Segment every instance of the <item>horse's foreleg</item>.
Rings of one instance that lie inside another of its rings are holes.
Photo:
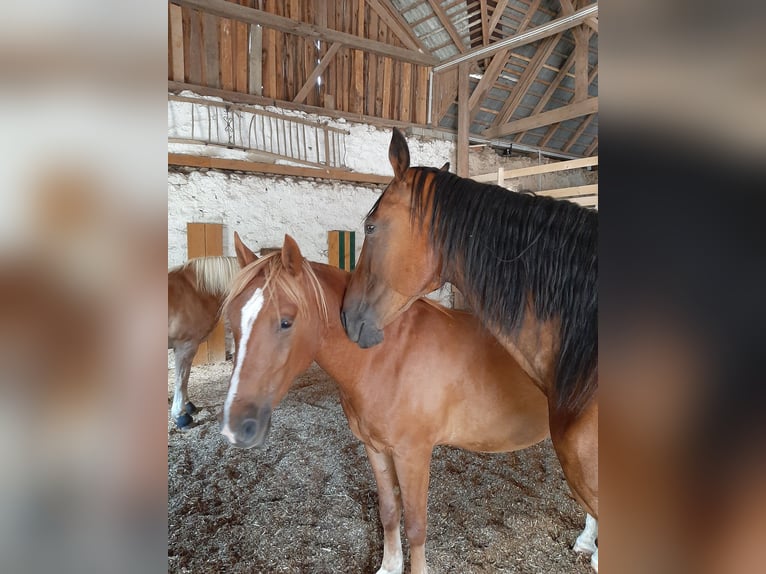
[[[197,351],[198,345],[192,342],[178,343],[174,348],[175,368],[175,381],[174,396],[171,411],[171,415],[179,428],[187,427],[193,420],[191,415],[196,408],[188,401],[187,388],[192,362]]]
[[[405,523],[405,531],[410,544],[411,556],[411,574],[426,574],[428,570],[425,554],[425,547],[427,523],[427,500],[429,483],[430,463],[432,448],[429,444],[427,449],[414,450],[402,455],[394,454],[394,462],[401,489]]]
[[[393,460],[391,456],[373,451],[369,446],[365,445],[368,457],[376,480],[379,500],[379,513],[384,532],[384,550],[382,564],[377,574],[403,574],[403,556],[400,532],[401,508],[401,499],[398,482]]]

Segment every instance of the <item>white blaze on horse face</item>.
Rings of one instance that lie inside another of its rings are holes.
[[[229,425],[229,420],[231,405],[236,397],[242,368],[247,350],[248,341],[254,324],[263,305],[264,299],[262,288],[258,288],[241,310],[240,334],[241,333],[239,346],[237,350],[237,358],[235,368],[233,372],[229,389],[224,406],[224,424],[221,432],[229,441],[233,445],[236,441],[235,436]]]

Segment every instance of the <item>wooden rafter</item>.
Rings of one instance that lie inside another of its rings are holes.
[[[438,0],[428,0],[428,2],[440,22],[452,39],[454,44],[461,53],[465,53],[466,50],[461,38],[449,17],[439,3]]]
[[[508,0],[499,0],[488,23],[488,36],[490,39],[502,15],[503,14],[508,3]],[[529,14],[533,14],[536,10],[541,0],[534,0],[528,12]]]
[[[598,19],[596,18],[589,18],[584,21],[586,25],[590,27],[593,31],[593,32],[598,33]]]
[[[588,46],[591,33],[589,29],[583,26],[578,26],[572,30],[575,41],[574,53],[575,55],[575,89],[574,102],[582,101],[588,97],[588,88],[589,84],[588,77]]]
[[[545,112],[510,122],[500,126],[492,127],[484,131],[483,135],[488,138],[501,137],[527,130],[531,130],[539,127],[558,123],[588,114],[596,113],[598,109],[598,97],[593,97],[580,102],[571,104]]]
[[[489,40],[488,15],[487,0],[480,0],[480,17],[482,33],[482,42],[485,47],[488,44]]]
[[[341,47],[340,43],[337,42],[332,44],[320,61],[309,76],[304,84],[296,95],[293,101],[297,103],[303,102],[308,95],[311,89],[315,88],[317,79],[322,73]]]
[[[468,63],[461,63],[458,68],[458,114],[457,137],[457,144],[456,148],[457,160],[456,173],[462,177],[468,177],[469,164],[468,157],[469,132],[470,128],[467,109],[469,98]]]
[[[593,141],[589,145],[586,149],[584,153],[585,156],[589,156],[593,154],[593,153],[596,149],[598,145],[598,137],[594,137]]]
[[[558,74],[550,84],[532,111],[530,115],[536,115],[542,112],[542,111],[549,101],[555,91],[559,86],[564,77],[566,76],[574,63],[574,53],[573,51],[559,70]],[[516,139],[517,142],[520,142],[526,132],[527,131],[520,133]]]
[[[486,57],[506,48],[514,48],[532,43],[567,30],[581,24],[584,19],[594,16],[598,13],[598,4],[592,4],[570,15],[555,19],[520,34],[516,34],[499,41],[495,42],[488,46],[468,50],[434,66],[434,71],[440,71],[454,66],[462,62]]]
[[[402,43],[410,49],[427,53],[428,51],[412,30],[410,26],[398,11],[391,5],[390,0],[366,0],[367,3],[396,35]]]
[[[595,114],[591,114],[591,115],[585,118],[569,140],[562,149],[563,152],[567,153],[580,137],[591,122],[595,116]]]
[[[469,119],[472,123],[480,109],[480,103],[485,97],[490,88],[496,83],[509,58],[511,51],[512,50],[508,49],[494,54],[481,79],[471,94],[468,105],[470,115]]]
[[[331,43],[338,42],[347,47],[419,65],[433,66],[438,62],[433,56],[412,50],[391,45],[331,29],[299,21],[240,5],[224,0],[173,0],[173,3],[193,8],[223,17],[252,24],[257,24],[280,31],[301,36],[324,40]]]
[[[511,53],[511,48],[495,53],[485,70],[482,78],[474,90],[469,101],[470,117],[470,122],[473,122],[480,109],[479,105],[493,85],[497,82]],[[520,24],[518,32],[524,32],[538,8],[541,0],[533,0],[527,13]],[[496,11],[501,8],[501,3],[498,3]],[[508,2],[502,4],[503,9]]]
[[[543,67],[561,38],[561,34],[557,34],[542,41],[525,70],[521,75],[516,85],[513,89],[512,95],[505,103],[496,117],[491,127],[496,127],[507,122],[512,116],[526,94],[532,84],[538,76]]]

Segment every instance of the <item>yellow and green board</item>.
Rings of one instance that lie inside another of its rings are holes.
[[[355,231],[339,230],[333,230],[328,232],[328,256],[329,264],[349,271],[353,271],[355,267]]]

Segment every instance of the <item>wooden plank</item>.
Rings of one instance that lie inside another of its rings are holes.
[[[299,103],[304,101],[310,90],[314,89],[316,85],[317,79],[323,72],[340,48],[342,44],[338,43],[334,43],[324,56],[308,78],[296,96],[292,101]]]
[[[575,57],[575,92],[573,102],[579,102],[585,100],[588,96],[588,46],[590,35],[587,30],[580,26],[572,30],[575,40],[575,45],[574,49]]]
[[[390,58],[384,58],[384,65],[383,90],[382,117],[387,118],[391,118],[392,116],[391,104],[392,98],[392,87],[391,83],[393,75],[393,60]]]
[[[595,113],[598,111],[598,97],[593,97],[580,102],[568,105],[546,112],[524,118],[499,126],[490,128],[484,131],[483,135],[488,138],[492,138],[501,137],[523,131],[534,129],[538,127],[554,124],[584,115]]]
[[[250,53],[248,87],[249,94],[263,95],[263,31],[260,25],[250,25]]]
[[[556,19],[530,29],[520,34],[516,34],[499,41],[491,43],[489,46],[472,49],[448,59],[434,66],[434,72],[445,70],[455,66],[464,61],[469,61],[486,57],[500,50],[507,48],[514,48],[531,43],[567,30],[580,24],[587,18],[594,16],[598,13],[598,4],[592,4],[568,16]],[[184,2],[188,0],[180,0]]]
[[[487,66],[481,79],[471,94],[468,104],[469,114],[469,121],[473,122],[480,109],[480,104],[492,86],[496,83],[510,56],[511,50],[507,49],[494,54],[490,62]]]
[[[222,224],[212,223],[206,223],[204,231],[205,235],[205,256],[223,256],[223,228]]]
[[[506,123],[513,115],[527,93],[530,87],[537,77],[556,46],[560,41],[562,34],[558,34],[543,40],[525,69],[520,76],[510,98],[508,98],[496,116],[492,124],[493,127]]]
[[[457,100],[458,84],[458,72],[457,68],[452,68],[434,75],[433,78],[434,83],[432,103],[432,111],[431,126],[438,126],[441,120],[446,114],[450,107]]]
[[[441,24],[448,33],[454,44],[461,54],[466,52],[466,49],[463,43],[463,41],[449,17],[437,0],[428,0],[428,3],[434,12]]]
[[[196,10],[191,10],[189,24],[189,40],[190,44],[189,49],[189,60],[187,61],[189,82],[193,84],[202,84],[203,53],[201,19],[201,14]]]
[[[598,184],[591,184],[587,185],[575,186],[564,188],[559,188],[547,190],[536,191],[537,195],[541,195],[556,198],[568,198],[572,197],[593,195],[598,193]]]
[[[276,98],[276,31],[264,28],[262,32],[264,40],[264,46],[263,59],[265,63],[265,69],[263,75],[263,95],[272,98]]]
[[[234,39],[235,46],[234,53],[234,64],[235,90],[239,92],[248,92],[249,41],[248,24],[240,22],[235,22]],[[248,0],[240,0],[240,4],[246,4]]]
[[[487,0],[480,0],[480,17],[482,36],[482,45],[486,46],[488,44],[489,38],[488,19]]]
[[[353,56],[353,72],[352,93],[350,111],[357,113],[364,113],[364,100],[365,90],[364,73],[365,53],[360,50],[355,50]],[[356,21],[354,25],[357,35],[363,37],[365,32],[364,28],[365,20],[365,4],[364,0],[357,0],[355,7],[355,11]]]
[[[584,158],[550,163],[542,165],[515,169],[511,170],[504,170],[503,176],[505,180],[541,174],[588,167],[598,165],[598,156]],[[491,173],[472,176],[475,181],[484,182],[494,182],[497,178],[497,172],[491,172]]]
[[[316,168],[304,167],[237,160],[169,153],[168,158],[168,165],[184,166],[191,167],[260,173],[355,182],[365,184],[386,185],[391,182],[391,177],[372,174],[357,173],[342,169],[332,168]]]
[[[182,17],[182,8],[174,4],[169,4],[172,50],[172,60],[173,64],[172,71],[172,79],[176,81],[184,81],[185,77],[184,66],[183,22]]]
[[[206,86],[217,88],[221,87],[220,76],[219,25],[218,18],[205,12],[202,16],[204,55],[203,61],[204,67],[204,82]]]
[[[488,36],[490,39],[508,3],[508,0],[499,0],[488,23]],[[530,14],[530,20],[541,0],[535,0],[530,7],[527,14]]]
[[[308,23],[295,21],[278,15],[232,3],[225,0],[173,0],[181,5],[200,9],[219,16],[253,24],[260,24],[284,32],[331,42],[340,42],[345,46],[391,57],[411,63],[429,66],[435,65],[438,61],[434,56],[409,49],[383,44],[376,41]]]
[[[428,51],[413,32],[410,26],[397,10],[387,0],[367,0],[367,3],[381,20],[388,26],[404,46],[412,50],[428,53]],[[374,38],[371,32],[369,37]]]
[[[190,38],[191,28],[190,24],[191,14],[191,9],[184,7],[182,10],[183,43],[184,65],[184,77],[186,82],[189,82],[190,60],[190,49],[191,43]]]
[[[378,56],[370,53],[367,58],[367,80],[365,83],[366,88],[365,93],[365,108],[364,113],[371,115],[375,115],[376,99],[376,93],[377,83],[376,85]],[[374,10],[370,9],[368,17],[368,33],[370,38],[377,39],[378,33],[379,16]]]
[[[461,63],[458,68],[458,118],[456,150],[457,154],[457,175],[463,177],[468,177],[469,173],[469,166],[468,157],[469,149],[468,145],[469,141],[469,110],[467,109],[469,98],[469,80],[468,76],[469,72],[469,68],[467,63]]]
[[[339,245],[340,239],[338,230],[328,231],[328,264],[335,267],[340,267],[339,256]]]
[[[234,91],[235,84],[233,70],[233,41],[232,32],[233,24],[232,20],[225,18],[221,18],[219,23],[220,35],[220,57],[221,85],[224,90],[229,90]]]
[[[204,256],[206,252],[205,245],[206,245],[205,228],[205,223],[187,223],[187,258],[190,259]]]
[[[275,33],[276,41],[275,46],[276,80],[276,88],[275,97],[279,100],[286,100],[285,93],[285,80],[284,76],[285,66],[284,60],[285,56],[284,52],[286,37],[287,36],[278,29]],[[274,7],[277,16],[281,16],[282,2],[275,2]]]
[[[290,102],[278,101],[275,98],[248,94],[202,86],[196,86],[181,82],[168,81],[168,91],[176,93],[185,90],[189,90],[201,95],[219,97],[229,102],[265,106],[276,106],[287,109],[326,116],[339,119],[349,119],[350,114],[328,108],[324,108]],[[410,127],[410,123],[391,119],[385,119],[379,116],[371,116],[361,114],[352,116],[354,121],[365,123],[389,130],[393,126],[404,128]],[[561,150],[547,150],[555,152]]]
[[[400,115],[399,119],[403,121],[410,121],[410,116],[412,97],[412,65],[408,63],[402,63],[401,68],[401,100],[399,108]]]
[[[414,119],[416,123],[423,125],[427,123],[428,88],[428,70],[422,66],[416,66],[415,113]]]

